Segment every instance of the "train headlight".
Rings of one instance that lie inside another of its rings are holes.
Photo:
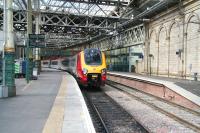
[[[102,75],[105,75],[106,73],[106,69],[102,69],[101,71]]]
[[[84,75],[86,75],[88,71],[87,69],[83,68],[83,70],[82,70]]]

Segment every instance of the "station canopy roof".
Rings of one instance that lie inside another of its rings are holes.
[[[63,47],[67,47],[81,44],[91,42],[100,38],[108,36],[108,37],[116,35],[114,34],[110,34],[115,32],[117,36],[121,32],[132,26],[143,23],[143,19],[149,18],[155,15],[161,11],[165,10],[169,7],[179,3],[179,0],[32,0],[32,4],[33,12],[38,12],[38,6],[41,14],[40,29],[41,33],[47,34],[49,38],[47,43],[49,46],[56,47],[58,46]],[[27,0],[13,0],[13,6],[15,10],[13,15],[14,19],[14,25],[15,31],[25,32],[27,28],[26,16],[27,8]],[[4,6],[3,3],[4,0],[0,0],[0,6],[2,10]],[[35,22],[32,23],[35,24]]]
[[[70,14],[81,15],[98,16],[107,17],[114,14],[116,15],[117,14],[115,11],[116,7],[123,7],[127,6],[130,1],[131,0],[39,0],[40,2],[40,7],[41,11],[46,11],[50,12]],[[26,10],[27,6],[27,0],[13,0],[14,4],[14,8],[17,10]],[[3,7],[3,0],[0,0],[1,7]],[[32,0],[33,6],[34,9],[34,1],[36,1],[37,0]]]
[[[55,44],[53,41],[58,42],[55,38],[59,40],[64,46],[68,46],[72,44],[77,44],[84,41],[103,33],[107,33],[109,31],[114,28],[114,23],[119,21],[121,16],[120,15],[121,9],[126,9],[130,1],[131,0],[37,0],[32,0],[32,7],[34,12],[38,10],[37,7],[39,1],[39,8],[42,15],[41,15],[44,21],[41,22],[42,25],[41,32],[45,34],[48,34],[50,38],[54,37],[52,42],[52,38],[48,43],[51,43]],[[26,11],[20,16],[26,15],[27,7],[27,0],[13,0],[13,6],[16,12],[19,11]],[[0,0],[2,9],[3,7],[3,1],[5,0]],[[26,26],[25,28],[17,28],[20,30],[26,30]],[[17,27],[23,27],[24,25],[22,22],[22,26]],[[21,15],[13,15],[16,17]],[[21,21],[19,20],[17,23]],[[62,39],[65,38],[65,40]],[[26,20],[26,16],[25,17]]]
[[[47,10],[45,9],[51,10],[57,12],[67,12],[69,14],[74,14],[78,15],[80,14],[84,15],[97,16],[106,16],[110,14],[115,8],[115,6],[104,5],[90,4],[87,0],[86,3],[81,3],[69,1],[51,0],[41,0],[41,10]]]

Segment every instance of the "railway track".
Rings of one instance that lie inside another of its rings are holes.
[[[178,122],[187,127],[195,131],[196,132],[200,132],[200,113],[183,107],[169,102],[156,97],[137,90],[126,86],[110,81],[106,83],[108,84],[107,85],[119,90],[127,94],[137,100],[147,105],[164,114]]]
[[[97,133],[131,133],[135,132],[140,133],[147,133],[148,131],[139,123],[127,112],[101,90],[94,91],[86,89],[82,89],[82,92],[86,101],[88,107],[95,127]]]

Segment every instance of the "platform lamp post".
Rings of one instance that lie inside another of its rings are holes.
[[[153,58],[153,54],[149,54],[150,67],[150,77],[152,73],[152,69],[151,66],[152,68],[151,63],[151,58]]]
[[[27,83],[29,83],[30,77],[30,70],[29,67],[30,69],[29,65],[30,63],[29,56],[29,50],[30,52],[29,47],[29,40],[27,36],[26,43],[26,78],[25,76]]]
[[[14,72],[14,67],[15,51],[14,42],[13,25],[13,8],[12,3],[13,5],[13,0],[4,0],[4,16],[5,14],[4,21],[5,26],[4,24],[5,39],[4,54],[5,72],[4,81],[5,79],[5,87],[7,88],[8,94],[7,96],[9,97],[16,96],[16,92]]]

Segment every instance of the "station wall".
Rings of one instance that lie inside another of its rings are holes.
[[[145,56],[148,57],[146,63],[146,67],[147,72],[155,75],[159,75],[172,77],[189,78],[194,78],[195,73],[200,76],[200,16],[200,0],[186,0],[183,4],[178,7],[174,7],[164,12],[159,14],[152,18],[148,26],[149,28],[149,36],[145,46],[147,48]]]

